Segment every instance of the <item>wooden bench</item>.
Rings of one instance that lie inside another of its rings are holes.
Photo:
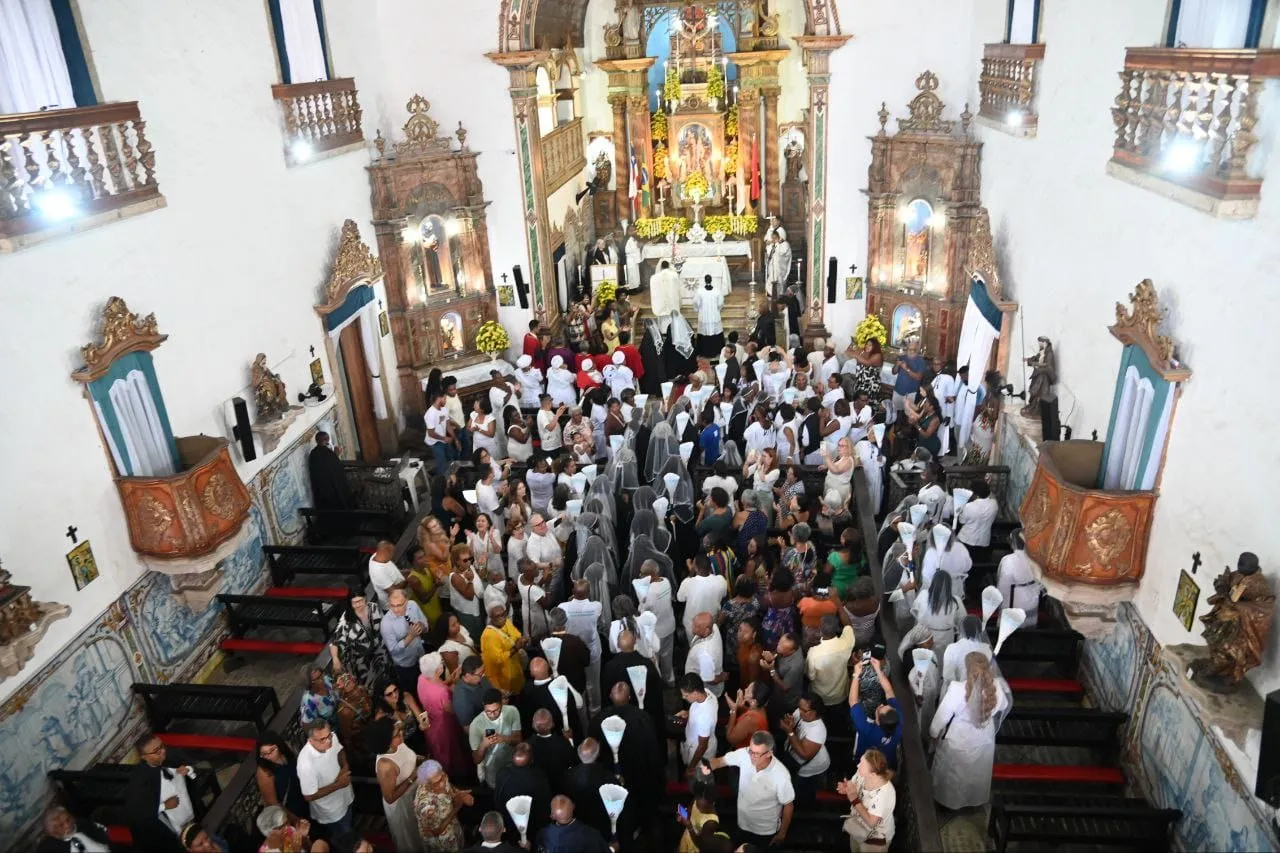
[[[80,771],[54,770],[47,774],[51,782],[61,794],[63,801],[72,813],[87,817],[105,825],[123,825],[127,822],[124,812],[129,785],[135,769],[134,765],[99,763]],[[198,820],[221,793],[217,775],[212,769],[205,768],[198,771],[195,779],[189,782],[188,787]]]
[[[1123,786],[1125,782],[1124,774],[1117,768],[1102,766],[1079,765],[1029,764],[1006,764],[998,763],[993,765],[993,781],[1024,784],[1031,783],[1051,783],[1058,786],[1074,784],[1098,786]]]
[[[395,513],[381,510],[332,510],[301,507],[300,512],[306,526],[306,540],[313,544],[345,541],[355,537],[396,540],[401,532]]]
[[[279,598],[297,598],[328,599],[345,602],[352,594],[352,590],[348,587],[280,587],[274,586],[266,589],[263,594],[268,597]]]
[[[322,642],[309,641],[280,641],[226,637],[219,644],[220,649],[231,654],[250,653],[299,655],[313,658],[324,650],[326,644]]]
[[[1076,676],[1084,642],[1083,635],[1076,631],[1033,628],[1020,630],[1010,634],[997,657],[1000,663],[1025,662],[1041,662],[1054,664],[1065,677],[1072,678]],[[997,629],[994,624],[988,631],[993,647],[997,637]]]
[[[262,548],[268,560],[273,586],[284,587],[292,583],[298,574],[311,575],[337,575],[349,577],[348,585],[359,589],[367,582],[368,558],[358,548],[337,546],[285,546],[267,545]]]
[[[1093,845],[1145,850],[1153,853],[1173,849],[1169,835],[1173,824],[1182,816],[1180,810],[1153,808],[1146,800],[1118,797],[1028,793],[997,793],[993,799],[989,823],[989,834],[997,853],[1003,853],[1010,842],[1030,841],[1039,844]]]
[[[1020,708],[1016,707],[1005,717],[997,735],[997,744],[1019,746],[1032,745],[1097,749],[1109,754],[1113,752],[1117,744],[1119,730],[1128,720],[1128,714],[1087,708]]]
[[[342,606],[335,601],[320,599],[298,599],[263,596],[225,594],[217,594],[217,599],[226,607],[229,629],[233,637],[241,639],[248,630],[264,626],[313,628],[320,631],[323,640],[327,640],[342,612]]]
[[[252,724],[258,731],[263,731],[272,718],[281,708],[273,687],[266,686],[207,685],[203,684],[156,684],[134,683],[131,690],[142,699],[150,723],[154,732],[165,732],[174,719],[210,720],[244,722]]]
[[[252,737],[245,737],[199,734],[193,733],[170,733],[164,732],[156,735],[166,746],[187,752],[204,752],[227,753],[242,755],[252,753],[256,750],[256,740]]]
[[[1058,695],[1076,698],[1083,697],[1085,691],[1082,685],[1073,679],[1008,678],[1007,681],[1011,690],[1015,693],[1050,695]]]

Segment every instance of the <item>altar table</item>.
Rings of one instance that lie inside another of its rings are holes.
[[[678,262],[683,261],[679,271],[682,282],[682,304],[692,303],[692,293],[703,285],[704,276],[709,274],[724,295],[728,295],[731,288],[730,275],[726,257],[750,257],[750,242],[726,240],[720,243],[710,242],[699,243],[681,242],[675,244],[674,259]],[[673,256],[672,244],[664,241],[656,241],[643,245],[642,259],[655,261],[651,273],[662,260],[671,260]]]

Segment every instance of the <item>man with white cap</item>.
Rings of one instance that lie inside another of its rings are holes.
[[[575,386],[575,374],[565,366],[564,358],[558,354],[553,356],[547,373],[547,393],[552,399],[555,405],[574,406],[577,402],[577,394]]]
[[[605,367],[603,374],[610,388],[611,396],[621,398],[623,392],[629,389],[634,390],[635,380],[634,373],[626,363],[626,357],[623,352],[615,350],[611,358],[611,364]]]
[[[519,357],[517,361],[516,377],[520,385],[519,395],[521,409],[536,409],[539,404],[539,399],[543,391],[543,376],[541,371],[533,366],[533,360],[530,355],[526,354]]]

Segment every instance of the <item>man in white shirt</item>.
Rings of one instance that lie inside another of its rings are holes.
[[[311,819],[322,826],[329,838],[345,833],[351,827],[354,796],[349,765],[344,748],[326,720],[317,720],[306,726],[307,742],[298,752],[296,768],[301,793],[310,806]]]
[[[562,446],[562,433],[559,419],[568,410],[562,405],[557,409],[552,408],[553,401],[549,395],[543,393],[540,397],[540,409],[537,414],[536,421],[542,454],[547,457],[553,457],[558,454]]]
[[[386,540],[380,540],[377,545],[375,552],[369,559],[369,579],[383,612],[387,612],[389,591],[393,588],[406,588],[406,579],[404,574],[395,563],[393,559],[395,546],[393,542]]]
[[[855,639],[852,627],[847,625],[842,626],[839,616],[829,614],[822,617],[821,622],[822,640],[807,653],[806,671],[813,692],[825,703],[836,705],[842,702],[847,695],[849,687],[849,675],[848,668],[850,657],[855,645]]]
[[[984,480],[973,484],[971,500],[960,510],[958,520],[962,526],[957,536],[958,540],[969,547],[971,555],[978,561],[982,562],[989,556],[992,527],[998,513],[998,502],[990,495],[990,488]]]
[[[756,844],[763,848],[782,843],[788,834],[794,808],[795,794],[790,772],[774,755],[775,741],[768,731],[757,731],[752,736],[747,746],[732,751],[722,758],[704,759],[703,766],[715,771],[727,765],[739,768],[736,817],[740,832],[737,841]]]
[[[942,441],[942,454],[947,455],[950,445],[950,434],[953,428],[955,413],[955,402],[960,390],[960,382],[949,365],[944,366],[942,359],[937,358],[933,359],[933,369],[936,374],[930,384],[940,407],[940,415],[945,420],[939,434]]]
[[[809,380],[808,374],[804,373],[797,373],[793,381],[793,388],[796,392],[793,405],[799,410],[803,408],[807,400],[817,396]]]
[[[729,592],[724,577],[711,574],[710,564],[705,555],[700,555],[696,558],[688,560],[687,565],[690,573],[680,585],[676,599],[684,604],[683,625],[687,639],[692,643],[692,631],[695,617],[705,612],[714,616],[720,612],[721,604]]]
[[[680,695],[690,706],[688,710],[679,712],[676,716],[685,718],[685,738],[680,747],[681,760],[688,776],[702,759],[714,757],[717,750],[716,726],[718,711],[717,698],[707,690],[705,685],[696,673],[688,673],[680,679]]]
[[[602,609],[601,602],[589,600],[591,589],[588,580],[578,580],[573,583],[572,598],[557,606],[567,616],[566,629],[572,634],[580,638],[588,648],[590,657],[587,669],[585,690],[589,713],[593,717],[599,710],[601,703],[599,683],[602,647],[599,626]]]
[[[873,420],[874,410],[870,403],[865,390],[855,392],[850,413],[852,420],[849,432],[850,441],[854,444],[866,438]]]
[[[662,575],[659,564],[654,560],[645,560],[641,567],[641,580],[647,580],[647,585],[636,586],[641,612],[651,613],[657,618],[654,632],[659,642],[657,661],[659,671],[665,683],[670,686],[674,683],[673,664],[673,650],[676,625],[672,602],[673,593],[670,582]],[[645,591],[640,593],[641,587]]]
[[[425,442],[433,457],[434,463],[434,473],[444,476],[449,462],[456,457],[451,444],[448,428],[449,419],[445,404],[445,395],[438,391],[424,416],[426,430]]]
[[[454,432],[461,444],[460,451],[463,456],[469,457],[472,451],[471,434],[467,431],[466,416],[461,399],[458,394],[457,379],[453,376],[445,376],[442,380],[442,386],[445,393],[445,407]]]
[[[616,349],[611,359],[612,363],[606,368],[604,373],[606,380],[609,385],[612,396],[621,399],[623,393],[628,390],[634,390],[635,382],[634,372],[626,365],[624,353]],[[624,420],[630,420],[625,411],[627,407],[624,406]]]
[[[826,383],[833,377],[839,377],[840,371],[840,364],[833,345],[828,341],[821,352],[820,359],[819,375],[822,382]]]
[[[824,382],[825,392],[822,399],[822,403],[824,407],[829,409],[833,407],[838,400],[845,399],[845,395],[838,376],[834,376]]]
[[[826,705],[815,693],[810,692],[801,696],[797,708],[792,714],[781,718],[780,725],[786,736],[786,764],[793,769],[796,800],[801,806],[809,805],[814,801],[823,779],[830,766],[830,757],[826,747],[827,729],[821,716]]]
[[[533,562],[540,573],[556,570],[563,564],[563,556],[559,543],[550,531],[543,515],[535,512],[531,517],[529,527],[530,532],[524,554]]]
[[[720,633],[711,613],[701,613],[695,618],[690,640],[690,646],[686,662],[686,674],[698,674],[708,692],[718,699],[724,693],[724,682],[729,678],[723,667],[724,648]]]
[[[744,441],[746,452],[749,454],[753,452],[757,454],[766,448],[776,447],[776,435],[769,420],[768,407],[759,405],[754,412],[754,419],[744,432]]]

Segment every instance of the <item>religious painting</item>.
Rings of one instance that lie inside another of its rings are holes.
[[[99,576],[99,572],[89,541],[85,540],[72,549],[66,556],[77,590],[81,590]]]
[[[695,4],[690,4],[683,9],[680,14],[680,24],[685,34],[691,37],[699,36],[705,33],[708,27],[708,17],[705,9]]]
[[[460,353],[464,349],[463,336],[463,326],[461,314],[454,312],[448,312],[441,315],[439,319],[440,345],[442,354],[453,354]]]
[[[698,123],[690,123],[682,128],[678,136],[675,154],[677,177],[681,183],[694,173],[700,173],[711,183],[720,177],[713,170],[713,158],[715,146],[711,132],[705,125]]]
[[[390,332],[388,312],[384,311],[379,314],[380,337],[386,337]]]
[[[893,311],[890,340],[891,345],[900,346],[912,339],[919,339],[922,330],[923,322],[920,310],[912,304],[902,303]]]
[[[317,358],[310,362],[309,368],[312,383],[318,385],[324,385],[324,373],[321,359]]]
[[[1191,631],[1200,591],[1199,586],[1186,571],[1182,569],[1173,604],[1173,611],[1186,630]]]
[[[862,277],[848,276],[845,281],[845,299],[851,301],[863,298],[864,291],[863,284],[864,281]]]
[[[497,286],[498,305],[501,307],[513,307],[515,304],[515,294],[513,285],[502,284]]]
[[[934,214],[931,205],[923,199],[914,199],[907,207],[904,219],[905,241],[905,260],[903,274],[903,280],[909,283],[924,285],[928,280],[930,261],[930,227]]]

